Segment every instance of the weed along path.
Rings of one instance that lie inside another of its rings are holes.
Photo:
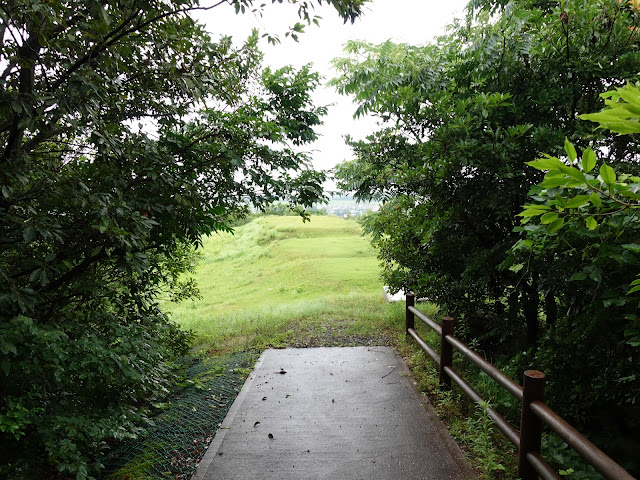
[[[250,479],[273,480],[328,479],[336,480],[378,479],[382,480],[409,479],[475,479],[474,473],[464,460],[461,452],[429,405],[424,405],[411,384],[405,364],[390,347],[349,347],[342,348],[269,349],[263,353],[217,433],[193,478],[197,480],[233,480]]]

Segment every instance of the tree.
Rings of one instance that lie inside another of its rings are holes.
[[[13,478],[42,478],[49,467],[85,479],[100,467],[97,458],[108,440],[133,435],[149,404],[164,394],[171,376],[170,361],[188,348],[188,334],[180,331],[160,310],[157,298],[170,287],[178,299],[194,293],[194,284],[178,280],[190,266],[190,252],[206,233],[229,229],[230,222],[245,209],[249,200],[259,207],[281,198],[303,207],[321,199],[323,174],[309,169],[307,156],[291,147],[312,141],[325,109],[313,106],[309,96],[319,78],[307,68],[261,71],[257,32],[238,48],[226,37],[214,41],[191,16],[195,10],[212,9],[229,2],[238,12],[254,6],[252,0],[238,0],[202,5],[196,1],[36,2],[13,0],[0,6],[0,58],[2,91],[0,104],[0,449],[3,453],[0,474]],[[346,22],[358,16],[363,1],[329,0]],[[300,16],[310,24],[313,2],[298,2]]]
[[[605,162],[599,162],[595,150],[586,147],[579,159],[575,148],[568,140],[565,144],[566,155],[560,158],[547,156],[528,163],[531,167],[546,172],[544,181],[530,188],[530,202],[520,214],[522,227],[518,228],[523,237],[512,248],[508,267],[523,274],[532,269],[538,272],[542,288],[552,291],[562,314],[551,324],[540,349],[524,361],[534,363],[549,373],[549,388],[554,398],[570,415],[587,418],[591,434],[605,441],[608,447],[628,462],[627,469],[637,472],[640,466],[634,453],[640,446],[634,434],[640,424],[636,406],[640,389],[640,335],[639,298],[640,247],[638,243],[640,199],[640,177],[617,171]],[[615,133],[625,134],[638,132],[640,89],[630,84],[603,94],[607,105],[603,112],[581,115],[582,119],[595,121]],[[583,374],[586,364],[590,373]]]
[[[380,117],[381,129],[362,142],[352,142],[355,159],[339,166],[336,173],[343,189],[354,191],[360,199],[383,198],[384,206],[365,224],[383,264],[385,282],[397,289],[406,288],[435,302],[457,319],[457,334],[476,339],[490,356],[512,358],[518,368],[547,368],[550,380],[549,401],[581,429],[596,425],[594,419],[606,409],[610,426],[620,426],[625,413],[627,425],[637,425],[637,411],[627,390],[638,353],[624,339],[624,330],[632,326],[615,303],[637,272],[635,255],[621,245],[633,243],[633,228],[611,244],[610,255],[622,254],[626,259],[606,274],[631,266],[616,283],[616,294],[590,318],[588,309],[571,309],[591,303],[591,293],[604,294],[605,277],[580,290],[570,278],[598,256],[584,242],[602,237],[602,246],[610,242],[609,234],[590,232],[583,220],[566,231],[576,249],[569,252],[559,240],[534,241],[535,256],[513,258],[511,247],[538,225],[519,223],[531,187],[543,181],[543,172],[527,166],[544,152],[559,159],[563,154],[562,146],[566,137],[581,157],[589,147],[608,165],[633,177],[638,175],[639,138],[595,129],[576,115],[599,110],[604,105],[600,93],[636,80],[640,56],[638,32],[639,14],[634,4],[616,1],[577,1],[568,2],[524,1],[507,2],[473,1],[467,19],[453,23],[448,34],[425,46],[348,44],[346,57],[335,61],[340,75],[333,82],[342,93],[353,95],[360,104],[356,114],[369,112]],[[632,462],[634,456],[615,445],[618,439],[632,438],[632,426],[606,432],[593,427],[594,440],[624,462]],[[628,405],[623,415],[615,412],[616,405]],[[584,275],[599,276],[594,264]],[[583,250],[595,255],[584,263]]]
[[[381,249],[386,281],[395,288],[408,288],[433,299],[462,321],[470,333],[481,335],[494,347],[509,336],[526,335],[529,346],[535,344],[539,334],[537,277],[521,278],[507,269],[499,269],[518,235],[513,229],[530,186],[542,177],[526,168],[525,162],[534,160],[541,150],[554,154],[567,136],[581,148],[589,141],[608,147],[611,160],[628,163],[638,151],[638,144],[603,133],[594,134],[589,126],[576,120],[576,113],[596,110],[602,103],[598,95],[609,85],[622,85],[625,79],[636,75],[638,48],[635,11],[616,1],[580,1],[565,6],[513,1],[503,8],[488,1],[501,14],[494,19],[482,9],[453,25],[449,34],[422,48],[388,43],[377,46],[354,42],[347,46],[348,56],[334,62],[341,75],[332,81],[342,93],[354,95],[359,104],[356,115],[369,112],[379,116],[383,128],[363,142],[353,143],[355,159],[338,167],[337,176],[345,190],[353,190],[361,199],[384,198],[387,204],[367,228]],[[546,304],[549,315],[553,312],[550,297]],[[452,240],[458,248],[450,249]]]

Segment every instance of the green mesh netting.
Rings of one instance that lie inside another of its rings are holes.
[[[135,440],[124,442],[112,450],[102,462],[105,467],[101,477],[105,480],[189,479],[203,456],[216,431],[241,388],[249,368],[253,366],[259,354],[252,352],[247,352],[216,358],[207,358],[198,361],[188,368],[186,377],[195,381],[195,385],[184,388],[170,399],[170,407],[153,419],[155,425],[149,428],[146,433]]]

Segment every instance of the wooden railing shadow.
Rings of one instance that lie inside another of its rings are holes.
[[[524,374],[522,387],[454,336],[454,318],[443,317],[441,326],[434,322],[416,308],[414,294],[408,293],[406,297],[406,336],[414,339],[438,366],[440,383],[445,388],[451,388],[453,381],[473,402],[480,403],[482,399],[475,389],[460,376],[453,368],[453,355],[455,349],[477,366],[521,403],[520,428],[519,432],[497,411],[489,405],[487,412],[500,430],[519,451],[518,474],[522,480],[536,480],[539,476],[546,480],[561,480],[560,476],[542,457],[540,451],[542,429],[543,423],[547,425],[589,464],[608,480],[636,480],[629,473],[543,403],[545,375],[538,370],[526,370]],[[440,354],[436,353],[415,331],[415,317],[420,319],[440,336]]]

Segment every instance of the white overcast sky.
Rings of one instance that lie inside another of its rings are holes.
[[[434,1],[430,0],[374,0],[365,6],[364,14],[353,24],[344,24],[331,7],[316,5],[315,13],[321,16],[320,27],[313,25],[307,26],[298,43],[283,36],[288,27],[298,22],[297,7],[287,4],[272,4],[269,0],[255,3],[267,3],[262,19],[250,13],[236,15],[232,7],[222,5],[199,17],[215,39],[220,34],[231,35],[236,43],[241,43],[254,28],[280,36],[281,44],[274,46],[263,42],[261,48],[265,55],[264,64],[276,68],[290,64],[299,67],[310,63],[327,80],[335,75],[330,62],[334,58],[342,55],[342,47],[348,40],[355,39],[379,44],[389,39],[395,42],[416,45],[428,43],[436,36],[444,33],[445,27],[456,17],[462,17],[467,0]],[[311,146],[314,166],[318,169],[329,170],[339,162],[351,158],[350,149],[345,145],[343,136],[348,133],[357,138],[362,138],[375,129],[375,122],[372,118],[353,120],[355,107],[350,98],[338,95],[333,88],[321,87],[314,96],[317,105],[330,105],[328,115],[324,117],[324,125],[317,129],[321,138]],[[333,185],[330,181],[324,188],[333,189]]]

